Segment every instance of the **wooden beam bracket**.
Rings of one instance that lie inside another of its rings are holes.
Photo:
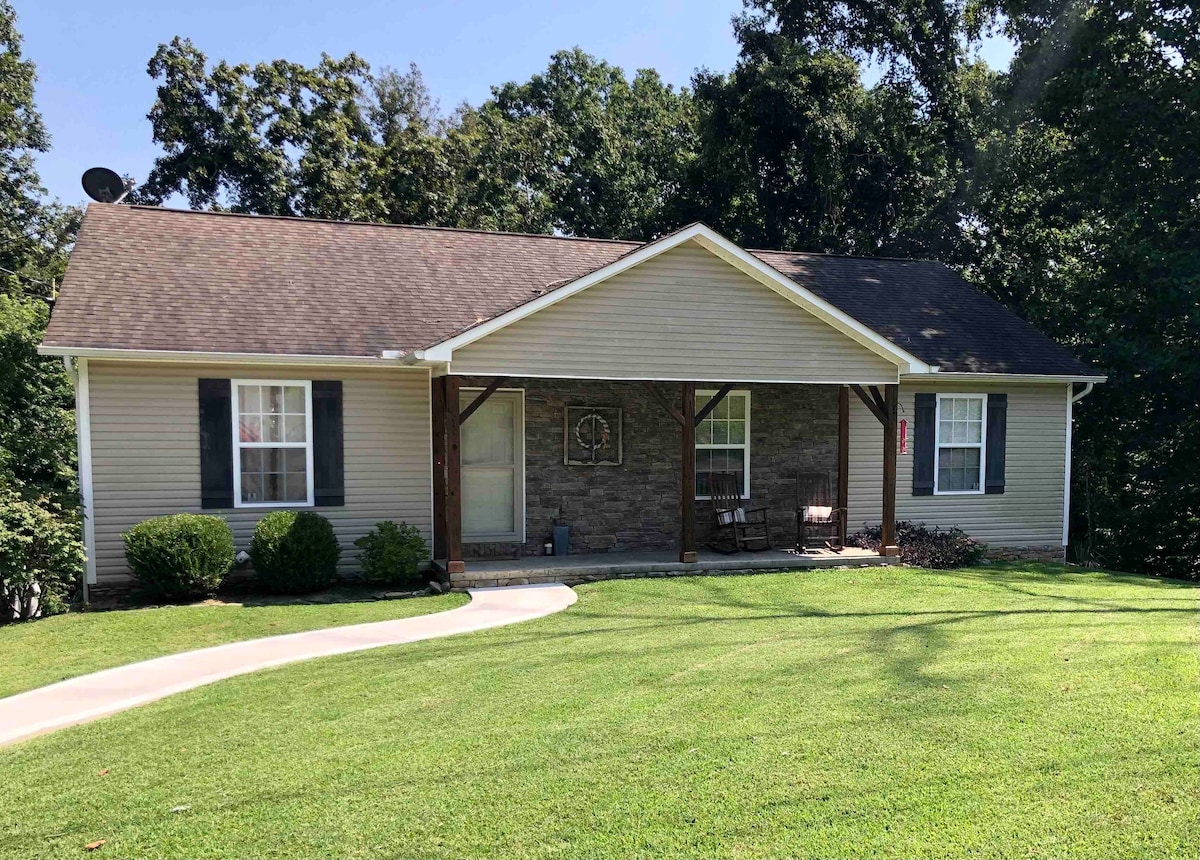
[[[851,384],[850,387],[876,418],[882,426],[887,424],[887,417],[886,410],[878,403],[865,391],[861,385]]]
[[[886,417],[887,414],[887,405],[884,396],[880,391],[878,386],[872,385],[868,389],[877,406]]]
[[[694,426],[698,426],[725,398],[734,387],[734,383],[727,383],[720,388],[716,393],[695,416]]]
[[[682,426],[686,424],[683,414],[670,403],[651,381],[644,380],[643,383],[647,389],[674,420],[675,420]]]
[[[483,391],[479,393],[469,405],[462,410],[459,419],[460,425],[466,422],[491,396],[497,390],[509,380],[505,377],[497,377],[491,381]]]

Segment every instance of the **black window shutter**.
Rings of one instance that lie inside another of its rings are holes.
[[[344,469],[342,381],[312,381],[312,396],[314,443],[314,500],[316,506],[344,506]]]
[[[932,393],[916,393],[915,398],[913,438],[913,479],[912,492],[913,496],[932,495],[934,490],[936,395]]]
[[[1005,490],[1006,417],[1007,407],[1007,394],[988,394],[987,399],[986,419],[987,423],[986,436],[985,494],[1003,494]]]
[[[231,380],[200,378],[198,382],[199,408],[201,491],[201,505],[203,509],[233,508],[233,458],[231,388]]]

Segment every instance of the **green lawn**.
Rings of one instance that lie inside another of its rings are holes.
[[[870,857],[1195,857],[1200,851],[1200,665],[1197,586],[1044,567],[997,567],[944,573],[880,568],[741,577],[611,581],[578,588],[580,602],[563,614],[482,633],[319,660],[233,679],[0,751],[0,855],[79,857],[89,841],[108,840],[88,856],[237,857]]]
[[[462,594],[400,600],[347,602],[327,604],[199,605],[66,614],[34,622],[0,627],[0,698],[72,677],[144,659],[241,640],[341,625],[401,618],[450,609],[467,602]]]

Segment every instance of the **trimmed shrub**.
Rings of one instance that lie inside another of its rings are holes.
[[[982,559],[986,551],[986,545],[968,536],[962,529],[955,527],[946,530],[906,521],[896,523],[897,540],[901,560],[910,565],[934,569],[948,569],[976,564]],[[881,529],[877,527],[868,527],[848,538],[846,544],[878,551],[881,545]]]
[[[372,531],[356,540],[355,544],[360,550],[358,555],[363,579],[373,583],[395,585],[418,585],[422,582],[419,570],[420,562],[430,557],[428,546],[416,527],[404,523],[398,524],[392,521],[378,522]]]
[[[235,559],[235,546],[232,531],[224,519],[209,515],[183,513],[152,518],[142,521],[123,534],[125,557],[139,586],[151,596],[170,600],[195,598],[210,595],[217,590],[233,566]]]
[[[62,511],[57,505],[45,498],[27,499],[14,490],[0,487],[0,623],[23,620],[65,611],[71,594],[80,579],[84,558],[78,520]]]
[[[310,511],[279,510],[266,515],[257,524],[249,549],[252,564],[264,591],[280,594],[301,594],[319,590],[329,586],[334,581],[341,549],[331,524],[326,518]]]

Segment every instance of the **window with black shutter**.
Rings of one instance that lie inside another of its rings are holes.
[[[199,380],[202,501],[203,508],[335,506],[344,505],[344,482],[341,381],[242,379],[203,379]]]

